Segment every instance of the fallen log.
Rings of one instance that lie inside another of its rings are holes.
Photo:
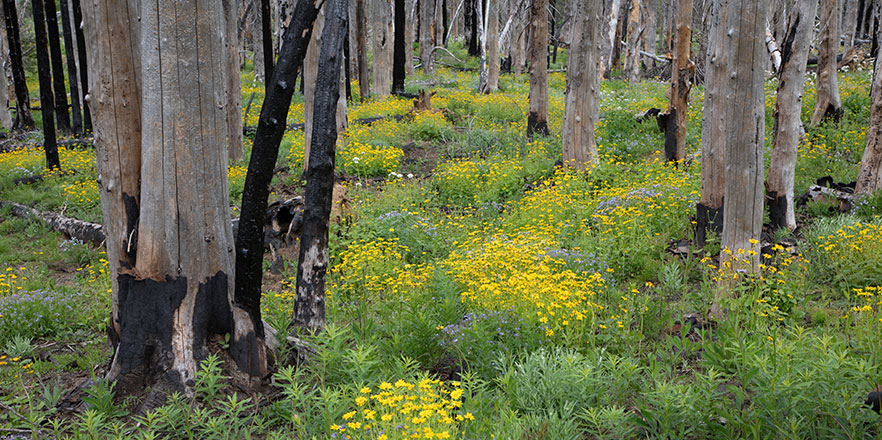
[[[54,212],[44,212],[17,203],[6,201],[0,201],[0,208],[5,207],[9,207],[13,215],[23,218],[30,218],[40,220],[51,229],[64,234],[69,237],[78,239],[85,242],[90,242],[98,246],[102,245],[105,239],[105,236],[102,225],[70,218]]]

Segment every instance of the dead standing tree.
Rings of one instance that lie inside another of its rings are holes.
[[[691,52],[691,30],[693,7],[693,0],[677,0],[676,31],[674,37],[674,55],[670,94],[670,105],[667,112],[665,132],[665,158],[669,161],[681,161],[685,159],[686,128],[686,122],[688,110],[688,97],[692,84],[694,73],[695,65],[690,58]]]
[[[316,79],[314,117],[313,144],[309,157],[309,166],[306,174],[307,182],[305,193],[306,204],[301,235],[293,318],[293,326],[309,330],[321,330],[325,323],[325,275],[328,269],[328,235],[334,177],[335,146],[337,138],[337,105],[339,98],[339,78],[347,18],[348,0],[329,0],[326,9],[326,21],[322,38],[323,42],[319,58],[319,74]]]
[[[34,121],[31,115],[29,93],[27,87],[24,70],[17,11],[15,4],[15,0],[3,0],[3,10],[9,46],[9,52],[14,89],[16,100],[16,114],[13,124],[13,130],[30,130],[34,128]]]
[[[52,83],[54,91],[55,114],[58,130],[63,133],[67,134],[71,133],[70,115],[68,108],[64,74],[64,66],[62,59],[56,7],[54,0],[44,0],[45,16],[45,22],[48,33],[48,44],[50,56],[52,76]]]
[[[529,109],[527,125],[527,136],[532,138],[534,134],[545,135],[549,134],[547,122],[548,116],[548,62],[547,51],[548,33],[547,0],[532,0],[530,21],[529,48],[530,80],[529,97]]]
[[[569,52],[565,98],[565,110],[562,135],[563,153],[563,161],[568,164],[577,168],[582,168],[599,162],[595,136],[595,125],[599,118],[600,70],[584,66],[596,66],[600,45],[599,41],[602,9],[601,3],[591,0],[581,0],[574,9],[574,18]]]
[[[57,149],[55,127],[53,119],[53,95],[50,68],[50,61],[47,46],[47,37],[45,23],[43,0],[33,0],[32,7],[35,30],[35,41],[38,65],[38,70],[44,140],[43,144],[46,156],[46,164],[48,169],[60,169],[60,163]]]
[[[862,158],[855,193],[869,195],[882,189],[882,57],[878,56],[876,58],[873,78],[870,121],[867,136],[867,143]]]
[[[794,181],[799,138],[802,131],[801,113],[804,83],[812,29],[819,0],[797,0],[788,17],[781,49],[782,60],[778,75],[778,87],[774,118],[774,126],[771,158],[768,177],[767,197],[770,221],[773,227],[795,229],[796,223],[794,208]]]
[[[837,54],[840,44],[841,0],[820,0],[821,10],[820,17],[821,31],[819,36],[820,40],[818,49],[817,99],[811,119],[811,124],[816,125],[829,118],[838,122],[843,113],[841,100],[838,89],[837,68]]]

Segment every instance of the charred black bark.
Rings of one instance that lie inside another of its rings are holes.
[[[546,120],[540,120],[538,115],[534,112],[530,112],[528,115],[527,133],[528,137],[532,138],[535,133],[546,137],[549,133],[548,125]]]
[[[264,249],[264,223],[270,184],[278,155],[279,146],[286,127],[286,119],[297,79],[311,36],[314,22],[318,14],[317,0],[299,0],[294,8],[292,24],[285,30],[279,56],[279,63],[267,83],[267,94],[262,107],[243,192],[240,222],[236,236],[236,255],[235,302],[250,315],[258,336],[262,338],[264,334],[260,311],[260,299],[262,280],[262,265]],[[233,358],[241,365],[247,365],[248,357]]]
[[[344,54],[344,61],[343,65],[345,76],[345,82],[344,80],[346,97],[347,101],[352,101],[351,78],[350,65],[349,61],[350,57],[349,32],[351,31],[350,27],[347,25],[346,33],[346,37],[344,40],[344,44],[343,48]]]
[[[328,266],[328,238],[334,176],[335,146],[338,134],[336,130],[336,105],[339,95],[339,77],[342,47],[348,15],[348,0],[330,0],[326,10],[327,19],[322,36],[323,42],[319,56],[318,73],[315,86],[315,99],[312,143],[306,177],[304,222],[301,233],[299,258],[293,316],[293,326],[318,331],[325,326],[325,276]]]
[[[58,130],[63,133],[71,133],[70,115],[68,110],[67,95],[65,86],[64,67],[62,59],[56,7],[54,0],[44,0],[45,15],[52,74],[52,81],[54,92],[55,112]]]
[[[480,56],[480,49],[478,36],[477,19],[477,0],[465,0],[464,7],[465,9],[464,13],[465,27],[467,38],[468,54],[471,56]]]
[[[706,244],[708,232],[714,232],[718,237],[722,235],[723,222],[723,210],[722,205],[718,208],[714,208],[700,203],[696,205],[696,225],[694,242],[697,247],[702,247]]]
[[[677,151],[677,141],[676,137],[677,127],[677,120],[676,109],[672,108],[668,112],[659,114],[657,120],[659,127],[665,134],[664,152],[665,152],[665,161],[676,161]]]
[[[64,40],[69,82],[71,101],[72,130],[76,135],[82,134],[82,116],[79,95],[78,77],[77,73],[75,52],[68,5],[68,0],[60,0],[62,31]]]
[[[448,34],[448,5],[447,0],[442,0],[442,35],[445,36]]]
[[[23,59],[19,31],[18,17],[15,2],[15,0],[3,0],[2,2],[5,20],[13,80],[14,89],[16,98],[16,116],[13,122],[13,131],[34,129],[35,124],[30,111],[29,93],[27,88],[26,79],[23,66]]]
[[[406,13],[404,0],[394,0],[394,29],[393,52],[393,65],[391,93],[398,94],[404,93],[404,86],[406,74],[405,66],[406,60],[406,46],[405,27]]]
[[[80,0],[72,0],[73,18],[73,27],[77,36],[77,55],[79,62],[79,76],[81,89],[85,97],[89,90],[88,81],[87,54],[84,33],[82,29],[82,14],[80,6]],[[83,131],[88,135],[92,130],[91,113],[87,102],[83,102]]]
[[[33,0],[32,7],[35,29],[35,40],[38,69],[42,119],[44,138],[44,147],[48,169],[56,169],[61,167],[56,143],[55,125],[53,119],[53,111],[51,103],[54,101],[50,71],[50,62],[47,47],[47,37],[46,33],[43,0]]]
[[[266,83],[266,90],[269,91],[273,73],[274,65],[271,17],[270,4],[270,0],[261,0],[261,5],[262,41],[264,53],[264,68]],[[290,82],[293,86],[294,81]]]
[[[767,196],[766,198],[769,209],[770,225],[773,229],[788,229],[787,216],[788,205],[786,196],[784,195],[779,196],[776,191],[767,192]]]

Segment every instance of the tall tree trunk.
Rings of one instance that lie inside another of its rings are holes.
[[[71,99],[72,131],[77,135],[82,134],[82,119],[77,70],[76,63],[75,48],[73,41],[73,37],[67,0],[60,0],[61,15],[62,27],[67,65]]]
[[[527,7],[522,7],[522,3],[518,1],[515,6],[514,17],[512,24],[511,36],[510,53],[513,72],[518,75],[523,74],[526,64],[526,23]]]
[[[620,69],[622,65],[621,62],[621,54],[622,42],[627,36],[627,26],[629,22],[627,18],[630,10],[630,6],[634,0],[624,0],[618,15],[618,20],[612,49],[611,62],[611,71]]]
[[[321,330],[325,323],[325,275],[328,269],[328,235],[334,176],[335,145],[337,138],[336,110],[339,92],[340,57],[347,19],[346,11],[348,0],[330,0],[327,7],[327,22],[323,32],[322,43],[319,61],[319,73],[315,89],[314,125],[315,141],[309,160],[305,193],[305,209],[300,241],[300,249],[294,305],[293,324],[297,327],[309,330]]]
[[[9,107],[9,90],[5,68],[0,68],[0,126],[7,130],[13,130],[13,122]],[[4,66],[6,58],[9,53],[7,46],[7,35],[4,16],[0,13],[0,59],[5,61],[0,62],[0,66]]]
[[[602,71],[605,78],[609,78],[611,71],[615,50],[617,44],[616,40],[619,20],[619,16],[622,6],[622,0],[611,0],[605,3],[608,7],[604,19],[602,34],[602,46],[600,54]]]
[[[733,269],[744,269],[754,272],[758,270],[760,255],[760,243],[763,213],[764,123],[765,119],[764,102],[764,88],[766,56],[763,38],[768,4],[765,0],[739,0],[731,2],[729,14],[731,38],[729,47],[730,73],[730,91],[727,110],[725,191],[722,248],[731,250],[732,254],[723,253],[723,261],[731,263]]]
[[[263,69],[265,77],[265,84],[269,85],[272,79],[274,60],[274,56],[272,36],[272,26],[270,0],[261,0],[261,38],[263,57]]]
[[[373,92],[379,96],[389,96],[391,89],[391,69],[392,23],[393,18],[390,14],[390,2],[387,0],[371,0],[373,31]]]
[[[489,71],[487,61],[487,29],[485,20],[486,18],[486,9],[481,8],[478,14],[477,21],[479,44],[480,49],[479,82],[478,91],[481,93],[485,93]],[[484,3],[491,1],[487,0]]]
[[[394,31],[393,54],[392,84],[391,88],[392,93],[399,94],[404,93],[405,80],[406,74],[406,64],[407,60],[406,53],[410,49],[405,26],[406,18],[405,0],[394,0]]]
[[[361,103],[370,98],[371,93],[370,82],[370,77],[368,72],[367,55],[365,40],[367,33],[367,23],[365,7],[365,0],[355,0],[355,22],[356,44],[356,51],[358,55],[357,61],[358,65],[359,89]]]
[[[668,126],[668,130],[675,128],[673,135],[667,130],[665,138],[665,156],[668,161],[681,161],[685,159],[686,127],[688,108],[688,97],[692,84],[695,66],[690,58],[691,52],[691,29],[693,4],[692,0],[678,0],[677,5],[676,27],[673,65],[670,106],[668,111],[669,117],[675,121],[674,127]]]
[[[843,114],[841,101],[838,89],[837,66],[836,58],[840,43],[839,27],[841,20],[841,0],[821,0],[821,11],[820,15],[821,31],[818,52],[817,99],[811,119],[811,124],[816,125],[830,117],[837,123]]]
[[[627,46],[626,59],[624,67],[626,79],[630,82],[635,82],[639,80],[639,52],[641,49],[640,40],[641,30],[640,21],[642,0],[632,0],[628,16]]]
[[[86,45],[88,44],[85,40],[83,28],[83,21],[80,0],[71,0],[74,29],[76,34],[80,87],[83,92],[83,127],[84,133],[90,133],[93,129],[91,114],[87,90],[89,90],[88,70],[87,61],[87,52]]]
[[[708,232],[712,232],[718,237],[722,235],[724,211],[723,206],[725,183],[727,132],[728,121],[726,116],[730,84],[728,74],[730,64],[728,48],[729,38],[727,34],[729,22],[730,0],[713,0],[710,16],[709,37],[709,49],[706,55],[705,93],[701,142],[701,179],[700,200],[697,206],[696,218],[695,243],[702,248],[705,244]]]
[[[478,35],[477,18],[478,8],[480,8],[480,0],[465,0],[465,27],[467,38],[468,55],[473,56],[480,56],[480,47]]]
[[[19,31],[18,17],[14,0],[3,0],[3,8],[9,46],[9,50],[14,89],[16,97],[16,116],[13,122],[13,130],[29,130],[33,129],[35,125],[30,110],[30,103],[24,70],[22,52]]]
[[[405,43],[405,71],[406,75],[414,75],[413,48],[413,44],[417,39],[416,33],[417,11],[417,0],[409,0],[408,6],[409,18],[405,26],[405,34],[406,38]]]
[[[434,60],[433,53],[434,43],[433,39],[434,33],[434,26],[435,0],[419,0],[420,16],[420,58],[423,68],[424,75],[434,75]]]
[[[324,34],[325,11],[328,4],[326,0],[325,4],[319,12],[314,22],[314,26],[311,41],[306,52],[303,69],[302,84],[304,84],[304,146],[303,175],[306,175],[309,165],[309,158],[311,150],[313,129],[315,98],[315,89],[318,73],[318,64],[320,51]]]
[[[547,45],[548,39],[547,0],[532,0],[531,9],[529,58],[530,70],[529,109],[527,125],[527,136],[532,138],[534,134],[549,135],[547,122],[548,118],[548,68]]]
[[[853,47],[855,36],[858,17],[858,0],[844,0],[843,17],[841,24],[845,39],[843,43],[844,49],[844,53],[846,53]]]
[[[44,141],[47,169],[60,169],[60,163],[57,149],[55,127],[53,119],[53,100],[52,83],[50,71],[51,67],[47,45],[48,45],[46,32],[43,0],[33,0],[32,7],[35,30],[35,40],[38,68],[39,83]]]
[[[642,16],[645,24],[643,26],[644,30],[643,34],[644,50],[652,54],[655,54],[657,50],[656,45],[657,41],[656,36],[657,31],[656,27],[656,23],[658,12],[658,0],[644,0],[645,12]],[[649,60],[644,63],[649,68],[655,68],[655,60]]]
[[[63,133],[71,133],[70,114],[68,108],[64,74],[64,66],[62,58],[56,8],[54,0],[44,0],[46,27],[48,31],[48,44],[49,48],[54,92],[55,113],[58,130]]]
[[[862,158],[855,191],[859,194],[872,194],[882,189],[882,57],[877,56],[876,58],[873,78],[870,121],[867,133],[867,143]]]
[[[797,225],[794,210],[794,180],[799,138],[802,129],[801,114],[804,83],[811,35],[818,4],[818,0],[798,0],[791,11],[782,43],[782,62],[778,75],[778,86],[774,120],[773,147],[768,176],[768,197],[770,221],[773,227],[795,229]]]
[[[565,107],[562,136],[563,162],[580,169],[599,161],[594,131],[595,125],[599,118],[600,73],[597,69],[584,67],[597,65],[596,57],[600,49],[600,35],[602,8],[601,3],[591,0],[580,0],[574,9],[573,24],[568,55],[567,82],[565,94]]]
[[[225,78],[225,102],[226,132],[228,155],[229,161],[240,161],[244,159],[241,82],[240,75],[240,64],[237,37],[238,30],[237,23],[237,0],[222,0],[223,16],[226,34],[224,66],[226,71]]]
[[[287,126],[286,121],[299,70],[303,67],[307,49],[312,39],[313,26],[318,15],[318,0],[308,1],[297,1],[293,15],[294,21],[284,35],[277,68],[277,75],[268,86],[268,92],[262,107],[243,192],[241,214],[236,240],[236,281],[235,300],[250,316],[259,338],[264,336],[261,320],[260,302],[263,271],[264,237],[264,223],[271,183],[281,141]]]
[[[499,19],[498,0],[488,0],[487,28],[488,48],[487,60],[488,66],[487,87],[484,93],[490,93],[498,90],[499,76],[500,67],[499,64],[499,28]]]

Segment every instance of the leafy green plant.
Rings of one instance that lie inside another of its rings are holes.
[[[196,373],[194,389],[197,395],[207,402],[211,402],[215,400],[227,377],[223,376],[222,371],[222,363],[215,353],[210,353],[200,364],[200,368]]]

